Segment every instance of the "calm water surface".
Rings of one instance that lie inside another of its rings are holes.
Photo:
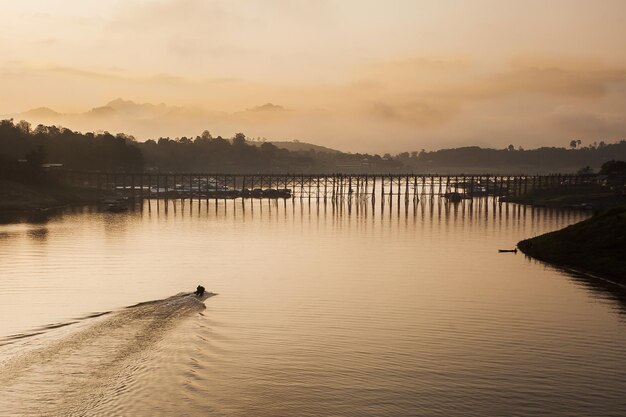
[[[309,416],[626,415],[626,329],[623,292],[616,288],[559,271],[520,254],[498,254],[499,248],[511,248],[521,239],[566,226],[587,217],[581,213],[495,204],[483,199],[450,206],[439,200],[380,205],[298,201],[152,201],[125,214],[104,213],[88,208],[0,225],[0,415],[114,415]],[[202,302],[178,293],[192,290],[200,283],[219,295]]]

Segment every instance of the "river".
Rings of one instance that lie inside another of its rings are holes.
[[[127,416],[182,415],[191,416],[523,416],[625,415],[626,407],[626,321],[622,289],[554,268],[518,253],[498,253],[498,249],[512,249],[519,240],[555,230],[586,218],[586,213],[502,204],[483,198],[448,204],[441,200],[336,203],[311,200],[146,201],[126,213],[108,213],[92,206],[29,216],[0,223],[0,416],[122,415]],[[202,302],[184,294],[200,284],[218,294]]]

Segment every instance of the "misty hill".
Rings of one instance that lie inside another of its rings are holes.
[[[106,106],[112,109],[119,114],[128,117],[151,118],[162,117],[175,112],[179,112],[183,108],[175,106],[168,106],[163,103],[157,105],[149,103],[136,103],[130,100],[126,100],[118,98],[106,104]]]
[[[30,119],[31,118],[51,118],[63,116],[62,114],[51,109],[47,107],[40,107],[38,108],[32,109],[18,115],[22,118]]]
[[[277,105],[272,104],[274,103],[266,103],[266,104],[247,109],[246,111],[257,112],[277,112],[286,111],[286,110],[283,106]]]
[[[80,113],[68,114],[70,113],[61,113],[47,107],[42,107],[29,110],[25,112],[14,115],[14,118],[20,118],[31,121],[33,119],[51,119],[58,118],[59,121],[76,119],[82,116],[95,117],[149,118],[161,117],[173,112],[181,111],[181,107],[172,106],[168,106],[163,103],[157,105],[149,103],[138,103],[120,98],[118,98],[101,106],[95,107],[88,111]]]
[[[606,144],[602,142],[596,146],[578,147],[569,149],[552,147],[544,147],[536,149],[525,150],[509,148],[503,149],[494,149],[475,147],[464,147],[417,153],[402,153],[397,156],[403,163],[425,172],[452,173],[464,172],[469,173],[548,173],[552,172],[573,173],[584,167],[588,167],[592,170],[598,170],[603,163],[612,159],[626,159],[626,140],[613,144]]]
[[[98,107],[94,108],[85,114],[88,116],[91,117],[111,117],[117,115],[118,112],[113,108],[109,106],[101,106],[103,107]]]
[[[303,142],[295,141],[270,141],[270,143],[277,147],[281,149],[285,149],[290,151],[299,152],[307,152],[314,151],[312,152],[333,153],[340,153],[340,151],[326,147],[318,145]],[[250,144],[256,144],[260,145],[260,142],[253,142]]]
[[[240,111],[229,112],[223,111],[212,111],[196,106],[173,106],[165,104],[140,103],[120,98],[115,99],[82,112],[64,113],[45,107],[29,110],[25,112],[4,115],[4,118],[11,118],[15,120],[25,120],[34,125],[40,124],[61,126],[80,131],[97,131],[124,132],[141,140],[164,136],[180,137],[201,132],[209,127],[214,134],[230,134],[239,130],[253,131],[263,134],[276,128],[279,130],[294,113],[278,104],[266,103]]]

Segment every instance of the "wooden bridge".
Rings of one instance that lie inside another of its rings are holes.
[[[312,175],[290,174],[253,174],[245,175],[198,173],[181,174],[61,171],[57,173],[62,182],[72,185],[96,189],[116,191],[128,196],[148,198],[234,198],[241,197],[264,198],[299,198],[318,199],[403,197],[407,200],[438,196],[459,198],[469,198],[481,196],[514,197],[538,189],[550,189],[588,183],[590,176],[557,174],[545,175],[491,175],[383,174],[328,174]]]

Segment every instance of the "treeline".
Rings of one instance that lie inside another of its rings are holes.
[[[65,168],[79,170],[189,172],[260,173],[283,172],[329,172],[366,169],[372,167],[385,171],[401,170],[405,167],[396,158],[384,159],[377,155],[351,154],[336,152],[290,151],[279,148],[270,143],[256,144],[247,141],[244,134],[238,133],[232,138],[212,137],[207,130],[194,138],[162,138],[139,143],[131,136],[123,134],[97,133],[82,133],[59,127],[38,125],[34,129],[25,121],[15,123],[10,120],[2,120],[0,124],[0,155],[9,160],[26,159],[26,155],[34,149],[43,149],[46,162],[62,164]]]
[[[167,138],[138,142],[131,136],[123,134],[97,133],[81,133],[60,127],[39,125],[33,128],[25,121],[15,123],[11,120],[2,120],[0,124],[0,174],[37,158],[37,162],[57,163],[69,169],[82,170],[117,171],[259,173],[305,173],[358,172],[475,173],[519,173],[576,172],[586,166],[588,172],[597,171],[604,162],[613,159],[626,160],[626,141],[582,147],[575,143],[569,149],[550,147],[528,150],[516,149],[512,146],[500,150],[471,147],[382,155],[337,152],[293,151],[279,148],[268,142],[260,144],[247,141],[244,134],[238,133],[232,138],[212,137],[207,130],[197,137]]]
[[[29,123],[23,121],[14,124],[12,120],[1,120],[0,125],[0,155],[13,160],[25,159],[30,152],[40,149],[43,153],[44,162],[53,163],[60,163],[69,168],[83,170],[142,170],[144,165],[144,159],[141,151],[132,138],[123,134],[113,135],[107,132],[99,134],[75,132],[69,129],[52,126],[39,125],[33,129]]]
[[[334,172],[343,164],[351,164],[358,167],[367,156],[356,154],[312,152],[308,151],[289,151],[278,147],[268,142],[256,144],[247,141],[245,135],[241,133],[236,134],[232,139],[225,139],[219,136],[214,139],[206,130],[202,135],[192,138],[183,137],[179,139],[161,138],[157,140],[149,140],[138,145],[142,151],[148,169],[157,169],[162,171],[179,172],[183,171],[192,172],[257,173],[286,172],[294,173],[307,172]],[[381,166],[391,170],[397,165],[398,161],[386,161],[378,157]]]
[[[585,147],[569,148],[545,147],[529,150],[515,149],[511,146],[501,150],[476,147],[465,147],[450,149],[444,149],[431,152],[410,153],[402,153],[396,157],[404,164],[413,168],[419,168],[420,171],[445,173],[450,172],[534,173],[567,172],[574,173],[585,167],[589,167],[588,172],[592,173],[597,171],[604,162],[613,159],[626,159],[626,141],[622,139],[619,143],[594,145]]]

